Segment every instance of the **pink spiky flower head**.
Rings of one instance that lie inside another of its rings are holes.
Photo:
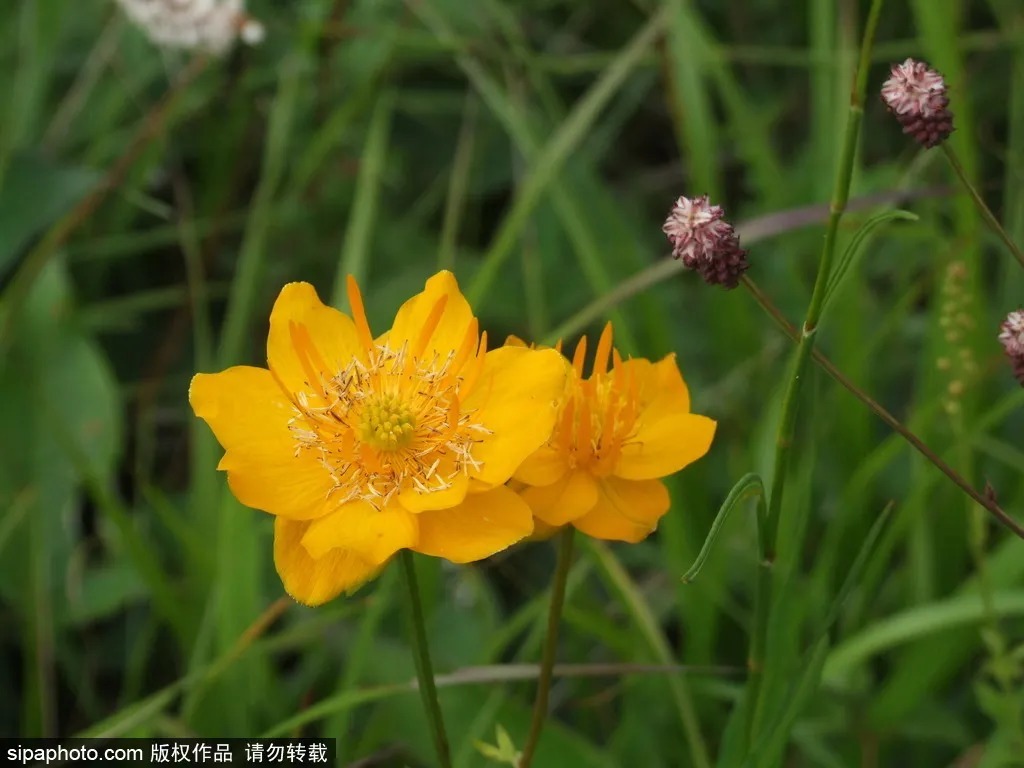
[[[882,85],[881,96],[888,109],[903,127],[903,132],[911,136],[925,148],[931,148],[943,142],[954,130],[953,115],[948,108],[949,100],[944,79],[938,72],[922,62],[909,58],[901,64],[891,66],[891,77]]]
[[[1024,387],[1024,310],[1016,310],[1009,313],[1001,326],[998,338],[1004,349],[1011,363],[1014,375]]]
[[[739,238],[731,224],[725,221],[722,207],[709,204],[708,197],[704,195],[692,199],[682,196],[677,199],[662,228],[671,243],[673,257],[682,261],[686,268],[696,271],[709,284],[720,285],[728,289],[736,287],[741,276],[748,268],[747,252],[739,247]]]

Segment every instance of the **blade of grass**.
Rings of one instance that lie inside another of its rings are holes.
[[[448,190],[442,223],[438,256],[438,269],[453,270],[455,263],[458,237],[468,199],[468,188],[473,167],[475,146],[479,120],[479,102],[476,96],[470,93],[466,95],[463,115],[450,174]]]
[[[674,656],[649,606],[620,563],[607,546],[601,542],[587,539],[588,550],[611,591],[618,595],[657,661],[662,664],[673,664]],[[683,730],[691,763],[697,768],[710,768],[711,764],[708,748],[700,729],[700,724],[689,687],[682,679],[674,674],[666,677]]]
[[[289,165],[292,128],[296,113],[301,86],[305,83],[301,56],[294,53],[281,64],[277,91],[270,111],[268,132],[264,146],[260,177],[251,206],[231,288],[217,358],[220,368],[235,364],[244,359],[247,335],[256,307],[258,286],[267,252],[267,240],[273,220],[271,213],[286,170]]]
[[[360,171],[356,185],[355,194],[346,230],[331,298],[331,305],[340,308],[347,308],[346,281],[348,275],[352,275],[360,285],[367,285],[367,265],[373,245],[373,233],[377,218],[378,203],[382,190],[384,173],[389,154],[390,130],[395,104],[394,93],[387,89],[379,95],[372,113],[364,147],[360,157]]]
[[[0,348],[4,345],[12,330],[12,326],[32,287],[47,264],[70,237],[94,213],[113,190],[119,188],[130,168],[165,127],[177,102],[190,84],[205,68],[207,60],[201,56],[194,59],[175,81],[164,96],[144,117],[127,147],[100,182],[67,214],[55,225],[27,255],[0,296]]]
[[[481,267],[466,291],[468,300],[475,304],[485,297],[497,278],[503,264],[511,254],[520,233],[530,213],[573,152],[579,145],[587,131],[639,62],[645,52],[664,31],[668,18],[667,10],[663,8],[650,18],[574,107],[567,119],[559,126],[545,146],[538,152],[531,169],[483,260]]]
[[[718,171],[721,152],[718,143],[719,131],[710,103],[706,65],[708,54],[704,30],[690,0],[671,0],[666,5],[671,11],[666,34],[668,102],[672,111],[677,143],[687,174],[688,187],[709,195],[713,201],[722,199],[721,183]]]
[[[831,652],[823,670],[823,679],[826,684],[842,688],[846,679],[856,668],[871,658],[891,649],[924,637],[983,622],[986,617],[986,606],[980,594],[958,596],[911,608],[874,623],[838,645]],[[999,617],[1024,616],[1024,592],[1017,590],[999,590],[992,595],[992,608]]]

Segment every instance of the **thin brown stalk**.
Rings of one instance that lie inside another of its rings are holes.
[[[1024,527],[1001,508],[993,498],[978,491],[899,420],[844,375],[825,355],[815,348],[811,353],[813,360],[834,380],[846,389],[878,416],[884,423],[900,435],[925,458],[934,465],[973,500],[984,508],[1004,526],[1024,540]],[[791,340],[798,343],[801,333],[781,312],[750,278],[744,277],[741,282]]]

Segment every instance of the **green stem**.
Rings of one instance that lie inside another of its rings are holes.
[[[438,697],[425,629],[425,623],[412,552],[403,549],[400,555],[404,579],[408,593],[409,615],[413,638],[414,656],[418,682],[418,686],[430,726],[439,763],[442,768],[451,768],[451,760],[449,747]]]
[[[756,583],[754,623],[748,655],[748,701],[753,704],[753,709],[746,713],[746,737],[748,746],[753,743],[753,739],[760,723],[762,711],[761,689],[762,685],[768,624],[772,595],[775,554],[773,541],[768,540],[767,512],[763,490],[758,498],[757,511],[757,520],[759,547],[759,564]]]
[[[839,224],[847,204],[862,116],[871,46],[881,7],[881,0],[873,0],[863,38],[859,65],[850,99],[849,112],[836,181],[833,191],[823,248],[814,287],[803,325],[794,361],[792,374],[784,397],[782,416],[777,434],[776,451],[768,513],[768,542],[775,543],[790,450],[794,433],[801,386],[806,377],[807,367],[824,303],[830,274],[835,255]]]
[[[564,601],[567,579],[572,559],[574,528],[570,524],[561,531],[547,622],[547,631],[543,651],[537,690],[529,733],[517,768],[528,768],[534,757],[541,733],[547,717],[549,696],[556,654],[559,628]]]
[[[915,434],[880,404],[850,380],[819,350],[815,349],[810,354],[821,369],[853,395],[881,420],[898,434],[966,494],[995,517],[1002,525],[1020,538],[1024,540],[1024,527],[999,506],[992,495],[979,492]],[[789,322],[752,280],[744,276],[742,282],[756,300],[787,335],[794,341],[799,341],[800,331]]]
[[[793,363],[792,372],[784,397],[781,417],[778,429],[766,524],[768,553],[774,553],[775,549],[789,458],[793,441],[802,383],[806,377],[817,328],[823,309],[836,248],[839,224],[847,204],[862,116],[872,44],[883,0],[873,0],[863,35],[858,66],[850,96],[850,104],[845,133],[816,280],[801,332]],[[758,684],[751,712],[752,717],[763,707],[764,688]],[[766,586],[764,594],[758,594],[759,603],[771,603],[771,590]],[[758,633],[767,630],[757,627],[751,641],[752,646],[758,642]],[[750,731],[750,738],[756,737],[756,732]]]
[[[1003,242],[1018,262],[1024,268],[1024,253],[1008,234],[983,199],[974,184],[972,183],[950,144],[946,141],[941,147],[948,161],[959,179],[975,203],[987,224],[992,230]]]

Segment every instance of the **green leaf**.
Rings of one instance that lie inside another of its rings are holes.
[[[849,638],[833,650],[824,669],[824,680],[832,685],[841,687],[850,674],[860,665],[872,657],[910,641],[977,623],[986,619],[986,607],[979,594],[967,594],[914,607],[874,623],[858,634]],[[1024,616],[1024,591],[996,591],[992,596],[992,609],[997,616]]]
[[[764,500],[765,496],[763,483],[759,475],[751,472],[742,477],[733,487],[720,508],[705,539],[704,543],[696,559],[690,569],[680,579],[685,583],[692,583],[699,574],[730,512],[739,502],[752,495],[758,496],[758,511],[759,533],[763,535]]]
[[[803,670],[790,685],[785,700],[785,704],[762,732],[743,764],[744,768],[779,765],[778,758],[788,739],[794,724],[818,688],[822,668],[826,660],[829,647],[828,637],[823,637],[815,645],[808,659],[804,663]]]
[[[899,209],[894,209],[881,212],[871,217],[860,226],[853,236],[836,263],[832,273],[829,278],[824,301],[826,307],[842,284],[850,268],[862,256],[870,237],[879,226],[888,222],[896,220],[917,221],[919,217],[911,212]]]
[[[40,154],[32,152],[17,153],[12,157],[0,186],[0,281],[12,266],[19,253],[27,246],[33,237],[57,220],[85,195],[100,178],[98,173],[82,168],[61,166]]]
[[[484,756],[493,761],[515,767],[519,762],[521,754],[516,748],[507,731],[499,723],[496,727],[496,744],[492,745],[484,742],[476,741],[475,746]]]

